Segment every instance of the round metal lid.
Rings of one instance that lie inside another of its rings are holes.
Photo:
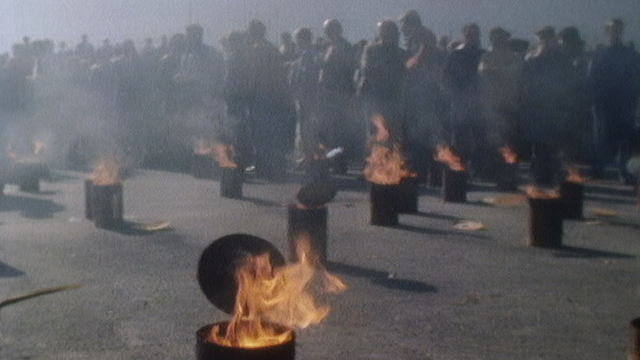
[[[274,268],[283,266],[286,262],[284,256],[269,242],[259,237],[243,234],[232,234],[220,238],[211,243],[202,253],[198,265],[197,279],[201,289],[209,301],[219,309],[229,314],[233,313],[237,290],[237,285],[235,275],[237,269],[245,258],[250,255],[254,256],[266,253],[270,253],[271,264]]]
[[[318,180],[304,186],[297,192],[297,200],[303,205],[309,208],[317,208],[323,206],[332,200],[337,195],[338,189],[334,182],[330,180]]]

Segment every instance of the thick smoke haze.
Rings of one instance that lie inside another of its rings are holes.
[[[1,0],[0,5],[0,51],[8,51],[12,43],[19,41],[26,35],[33,39],[50,38],[57,42],[64,41],[72,45],[77,44],[81,33],[87,33],[94,44],[99,44],[104,37],[118,42],[130,37],[139,45],[144,37],[157,38],[179,32],[190,22],[199,22],[205,29],[206,42],[216,45],[223,34],[229,30],[243,28],[250,18],[260,18],[268,25],[272,40],[279,31],[290,30],[302,25],[310,26],[317,34],[323,19],[334,17],[343,21],[346,35],[350,40],[369,39],[374,35],[376,21],[387,18],[395,18],[406,9],[418,9],[428,26],[441,35],[458,36],[461,25],[469,21],[477,21],[485,33],[493,26],[501,25],[519,37],[532,40],[534,30],[544,25],[560,27],[575,25],[583,32],[583,37],[591,47],[602,40],[603,23],[610,17],[622,17],[627,23],[626,39],[640,42],[640,0],[441,0],[371,0],[365,1],[317,0],[99,0]]]

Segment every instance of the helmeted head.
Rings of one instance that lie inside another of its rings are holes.
[[[398,27],[396,23],[390,20],[386,20],[378,23],[378,36],[383,43],[388,43],[397,44],[399,41],[400,32]]]
[[[401,15],[399,19],[400,25],[400,29],[405,37],[409,37],[413,36],[416,32],[418,28],[422,26],[422,21],[420,16],[416,10],[410,10],[405,12]]]
[[[624,29],[624,23],[620,18],[609,19],[605,25],[605,32],[611,44],[618,43],[622,41],[622,36]]]
[[[538,41],[541,45],[553,45],[557,44],[557,38],[555,30],[552,26],[544,26],[536,32],[536,34]]]
[[[462,27],[463,42],[468,45],[480,45],[480,27],[475,23],[469,23]]]
[[[497,27],[490,30],[489,35],[489,39],[491,46],[495,49],[504,49],[508,47],[509,41],[511,37],[511,33],[500,27]]]
[[[343,28],[340,22],[336,19],[327,19],[323,24],[323,32],[329,39],[333,39],[338,38],[343,35]]]
[[[204,31],[202,27],[198,24],[192,24],[187,27],[185,36],[186,42],[188,47],[193,47],[202,44]]]
[[[307,47],[311,46],[313,41],[313,37],[312,33],[310,29],[305,27],[300,27],[293,32],[293,37],[295,42],[298,47]]]
[[[265,24],[261,21],[256,19],[254,19],[250,21],[250,22],[247,29],[247,32],[251,39],[256,40],[260,40],[264,38],[266,34],[266,28]]]

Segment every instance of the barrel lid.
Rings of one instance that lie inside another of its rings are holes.
[[[270,253],[271,265],[275,268],[285,265],[285,258],[272,244],[262,238],[245,234],[232,234],[220,238],[214,241],[203,251],[198,264],[197,279],[201,289],[209,301],[219,309],[229,314],[233,312],[238,287],[235,275],[238,268],[247,256],[256,256],[266,253]]]
[[[309,208],[317,208],[323,206],[332,200],[337,195],[338,189],[334,182],[329,179],[325,179],[321,180],[318,180],[304,186],[297,192],[297,200],[303,205]]]

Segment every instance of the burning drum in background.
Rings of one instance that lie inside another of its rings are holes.
[[[92,174],[85,181],[85,217],[94,221],[96,227],[101,228],[111,228],[121,226],[123,218],[123,186],[120,179],[120,168],[119,163],[115,157],[101,157],[92,164],[93,170]]]
[[[450,148],[451,147],[438,145],[436,148],[435,161],[440,162],[446,165],[443,174],[443,198],[445,202],[466,202],[467,185],[468,175],[460,157],[453,152]]]

